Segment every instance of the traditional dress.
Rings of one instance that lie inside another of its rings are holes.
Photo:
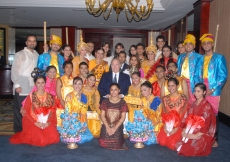
[[[43,53],[45,54],[41,54],[38,59],[37,66],[40,70],[44,70],[44,71],[46,70],[48,66],[52,65],[56,67],[57,71],[56,77],[59,77],[63,75],[64,73],[63,69],[64,57],[60,54],[56,54],[58,55],[47,53]]]
[[[162,126],[163,125],[161,120],[162,106],[160,98],[156,96],[151,95],[148,100],[146,97],[142,97],[141,99],[143,112],[144,116],[149,120],[152,121],[152,125],[154,126],[154,131],[156,136],[157,136]]]
[[[134,118],[134,112],[135,110],[139,110],[141,109],[140,105],[140,102],[138,101],[140,101],[141,96],[140,87],[136,88],[133,84],[129,87],[128,94],[129,95],[124,98],[128,106],[129,111],[128,112],[128,121],[133,122]],[[139,102],[137,105],[135,102]]]
[[[156,68],[158,65],[158,63],[153,64],[148,70],[146,74],[145,72],[145,79],[150,82],[152,83],[158,80],[155,74]]]
[[[100,113],[99,105],[100,99],[100,95],[96,87],[93,87],[92,90],[89,90],[84,87],[83,86],[82,93],[85,94],[87,97],[87,103],[88,107],[87,118],[88,127],[90,131],[93,135],[94,137],[98,138],[100,135],[101,125],[101,121],[99,117]]]
[[[195,100],[195,98],[193,94],[194,90],[195,84],[202,82],[202,78],[200,78],[198,72],[199,70],[202,57],[203,56],[195,52],[192,52],[187,56],[184,54],[179,55],[178,62],[178,76],[182,77],[186,82],[188,86],[189,96],[189,103],[192,104]]]
[[[66,109],[68,109],[68,112],[71,116],[71,114],[76,113],[78,114],[78,120],[82,123],[87,123],[87,111],[88,107],[87,102],[87,97],[83,94],[80,95],[82,96],[77,96],[76,92],[74,91],[73,91],[67,95],[66,98],[66,102],[65,100],[66,105]],[[92,134],[89,130],[90,129],[86,128],[87,129],[79,134],[81,139],[78,143],[82,144],[83,143],[88,142],[93,139],[93,135]],[[72,126],[74,127],[75,125],[73,124]]]
[[[22,132],[17,133],[10,138],[10,143],[15,144],[28,144],[36,146],[44,146],[57,143],[59,142],[59,135],[56,128],[56,114],[55,103],[52,95],[46,92],[44,96],[38,96],[35,91],[33,93],[29,95],[26,99],[25,105],[24,108],[26,112],[22,120],[23,129]],[[49,123],[49,126],[43,129],[36,126],[35,124],[38,120],[38,115],[40,114],[36,113],[41,110],[42,109],[43,109],[47,110],[48,114],[48,118],[47,123]]]
[[[94,59],[90,61],[89,64],[89,71],[95,75],[96,79],[96,85],[98,85],[102,76],[104,72],[108,72],[109,71],[109,67],[107,62],[103,60],[102,60],[100,64],[97,64],[96,59]]]
[[[112,150],[127,150],[128,148],[128,147],[125,142],[123,132],[123,124],[119,127],[113,135],[109,136],[106,131],[104,124],[103,123],[102,127],[99,140],[99,143],[101,147]],[[105,99],[100,106],[100,109],[104,111],[105,111],[105,115],[106,121],[110,127],[114,127],[119,121],[123,112],[127,112],[128,110],[127,104],[126,104],[124,100],[121,99],[118,103],[111,103],[109,99]]]
[[[201,128],[197,128],[193,133],[194,134],[200,132],[204,134],[198,139],[189,139],[186,143],[180,139],[176,145],[177,147],[181,147],[179,152],[178,153],[178,154],[186,156],[206,156],[210,154],[211,152],[213,143],[215,139],[214,137],[216,125],[216,119],[215,115],[213,111],[213,108],[209,102],[205,99],[203,99],[199,104],[199,105],[194,104],[188,109],[187,114],[181,124],[182,129],[186,127],[185,125],[186,117],[190,114],[203,117],[205,121],[205,126]]]
[[[176,125],[175,124],[174,128],[178,128],[179,127],[182,120],[183,119],[188,107],[188,103],[187,99],[185,95],[179,94],[179,96],[175,97],[170,97],[170,95],[165,96],[163,99],[163,108],[162,115],[170,113],[170,111],[174,110],[179,114],[180,118]],[[173,150],[177,149],[175,147],[176,142],[180,139],[181,130],[180,129],[175,133],[169,136],[168,137],[164,130],[164,127],[162,127],[158,135],[158,141],[161,146],[166,146],[171,149]]]
[[[72,61],[73,65],[73,69],[72,76],[73,78],[79,75],[79,64],[82,62],[84,62],[80,60],[80,56],[75,56]],[[88,60],[85,58],[86,61],[85,61],[88,65]]]
[[[149,65],[148,62],[150,61],[146,60],[142,62],[141,66],[144,72],[144,77],[147,77],[145,76],[149,73],[148,72],[150,69],[154,64],[153,65]]]
[[[156,82],[152,83],[152,89],[153,87],[152,93],[155,97],[156,96],[160,97],[161,93],[161,87],[158,82],[159,81],[154,81]]]
[[[60,77],[61,83],[61,96],[64,101],[65,101],[67,94],[68,94],[74,90],[73,87],[73,79],[70,75],[69,79],[66,75],[62,75],[64,76]],[[57,126],[60,126],[61,124],[60,114],[63,112],[64,112],[64,108],[59,104],[59,108],[58,106],[56,113],[57,117]]]

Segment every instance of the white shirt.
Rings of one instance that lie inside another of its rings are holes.
[[[110,56],[103,59],[103,60],[108,62],[108,66],[110,67],[112,59],[113,59],[113,56]]]
[[[34,85],[33,79],[31,76],[31,74],[35,67],[37,67],[37,63],[39,54],[38,54],[36,50],[32,50],[34,51],[32,52],[25,47],[24,49],[20,51],[15,54],[14,59],[12,66],[11,73],[11,79],[13,83],[13,94],[15,94],[15,88],[21,87],[22,91],[19,95],[22,96],[27,96],[31,91]]]
[[[162,51],[161,51],[158,49],[156,53],[155,60],[156,62],[158,60],[160,55],[161,55]]]
[[[92,54],[90,55],[87,53],[85,56],[86,59],[88,59],[88,61],[95,59],[95,58]]]

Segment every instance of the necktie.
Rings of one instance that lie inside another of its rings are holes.
[[[116,73],[113,79],[113,83],[117,83],[117,78]]]

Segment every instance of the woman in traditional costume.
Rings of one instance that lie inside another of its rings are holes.
[[[146,81],[141,85],[141,93],[142,97],[140,103],[141,103],[140,108],[141,109],[135,109],[134,112],[134,117],[133,121],[128,122],[126,128],[130,135],[130,140],[134,142],[143,142],[147,145],[156,144],[157,142],[156,137],[162,125],[161,120],[161,113],[162,109],[161,102],[160,98],[152,95],[152,86],[150,82]]]
[[[138,72],[134,72],[131,77],[132,79],[132,86],[131,84],[128,90],[128,95],[124,97],[124,99],[126,102],[128,106],[129,111],[128,114],[128,121],[133,122],[134,118],[134,111],[136,110],[140,110],[141,108],[140,106],[141,102],[140,104],[141,94],[141,80],[140,73]]]
[[[79,64],[82,62],[86,62],[86,63],[90,62],[85,58],[88,48],[88,46],[83,40],[82,35],[82,31],[80,31],[80,43],[78,43],[77,47],[77,51],[79,54],[79,56],[75,56],[72,61],[73,65],[73,69],[72,76],[73,78],[79,75]]]
[[[105,43],[102,43],[101,47],[104,51],[104,56],[103,60],[107,62],[109,67],[110,67],[111,62],[113,58],[113,56],[111,54],[110,47],[108,42],[103,42]]]
[[[199,83],[195,85],[195,89],[194,94],[196,98],[196,100],[188,110],[183,121],[182,120],[181,128],[183,129],[182,133],[182,137],[178,142],[176,145],[177,147],[178,154],[186,156],[206,156],[210,154],[212,149],[212,146],[215,140],[214,133],[215,135],[216,123],[216,118],[215,114],[211,105],[205,98],[206,92],[206,88],[205,84],[201,83]],[[195,118],[200,120],[196,120],[197,124],[193,123],[194,124],[189,124],[193,119],[193,122]],[[189,133],[189,127],[191,127]]]
[[[108,72],[109,71],[109,67],[107,62],[103,60],[104,56],[104,50],[100,48],[97,48],[95,51],[95,56],[96,58],[90,61],[89,64],[89,69],[90,73],[94,74],[96,78],[96,84],[94,85],[98,86],[99,83],[102,76],[104,72]]]
[[[158,135],[158,141],[161,146],[166,146],[171,149],[174,150],[176,149],[175,145],[178,140],[180,139],[181,135],[180,136],[181,131],[179,128],[180,124],[182,120],[183,119],[188,107],[188,100],[185,95],[178,93],[178,88],[179,82],[178,80],[174,78],[170,78],[168,81],[168,89],[170,93],[170,94],[164,97],[163,97],[162,101],[163,103],[162,120],[164,124],[164,125],[161,129]],[[170,126],[169,122],[170,123],[172,124]]]
[[[145,79],[151,82],[152,83],[157,80],[155,73],[154,75],[156,68],[157,65],[155,59],[155,55],[157,51],[157,49],[155,45],[154,47],[152,36],[151,38],[151,44],[145,49],[147,56],[148,59],[142,62],[141,66],[144,71],[144,75]]]
[[[162,58],[158,59],[157,64],[163,65],[166,69],[166,73],[167,71],[167,66],[169,61],[173,61],[176,62],[178,61],[174,58],[173,57],[172,49],[171,46],[165,45],[164,46],[162,49]]]
[[[22,121],[23,130],[22,131],[17,133],[10,138],[10,143],[15,144],[27,144],[37,146],[46,146],[52,144],[58,143],[59,141],[59,135],[56,128],[56,110],[55,101],[53,95],[50,94],[45,91],[45,86],[46,80],[45,76],[41,75],[37,76],[35,76],[34,80],[36,88],[36,91],[35,91],[28,96],[27,97],[23,108],[25,111]]]
[[[68,93],[72,92],[73,90],[73,78],[71,76],[73,70],[73,66],[72,62],[68,61],[65,61],[63,65],[64,73],[65,74],[61,77],[57,79],[57,84],[56,88],[57,96],[60,101],[60,105],[57,109],[57,125],[60,126],[61,124],[60,114],[64,111],[65,105],[65,99]]]
[[[110,93],[111,97],[104,100],[102,102],[100,106],[101,112],[101,119],[103,123],[100,135],[99,142],[100,146],[107,149],[114,150],[126,150],[129,148],[128,147],[125,142],[124,138],[123,129],[123,123],[125,119],[128,108],[126,102],[122,99],[119,96],[120,89],[118,84],[116,83],[112,83],[110,87]]]
[[[161,95],[161,90],[164,84],[165,80],[165,72],[166,70],[164,66],[160,65],[159,64],[156,68],[155,74],[157,78],[157,79],[156,81],[152,83],[153,90],[152,92],[154,96],[156,96],[160,97]]]
[[[99,110],[100,95],[96,87],[95,88],[96,78],[93,74],[89,74],[87,77],[87,82],[86,86],[83,87],[82,92],[84,94],[87,96],[87,102],[88,108],[87,117],[88,127],[91,132],[95,138],[98,138],[100,135],[101,125],[101,121],[99,116],[101,113],[100,108]]]
[[[73,86],[74,90],[67,95],[65,101],[65,112],[66,114],[66,110],[71,116],[74,113],[78,114],[78,119],[82,124],[87,125],[87,111],[88,107],[87,102],[87,97],[82,92],[83,82],[81,78],[79,77],[75,77],[73,80]],[[76,142],[81,144],[87,142],[88,142],[93,139],[93,137],[91,133],[87,127],[86,127],[84,131],[79,133],[81,141]],[[75,127],[76,123],[72,123],[72,125],[70,126]],[[63,125],[64,127],[64,122]]]

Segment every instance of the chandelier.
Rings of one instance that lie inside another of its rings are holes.
[[[138,22],[139,21],[148,19],[149,16],[152,11],[154,4],[153,5],[153,0],[146,0],[147,4],[147,9],[146,11],[146,6],[142,5],[140,7],[138,11],[138,5],[140,1],[141,0],[135,0],[136,2],[135,6],[132,1],[131,3],[132,0],[104,0],[104,2],[100,4],[100,0],[99,0],[98,5],[100,7],[96,8],[94,7],[96,2],[96,0],[85,0],[87,11],[92,15],[96,17],[98,17],[103,13],[104,18],[106,21],[109,17],[111,13],[111,12],[113,8],[116,12],[117,20],[118,22],[118,18],[121,11],[125,11],[128,22],[131,22],[133,19]]]

